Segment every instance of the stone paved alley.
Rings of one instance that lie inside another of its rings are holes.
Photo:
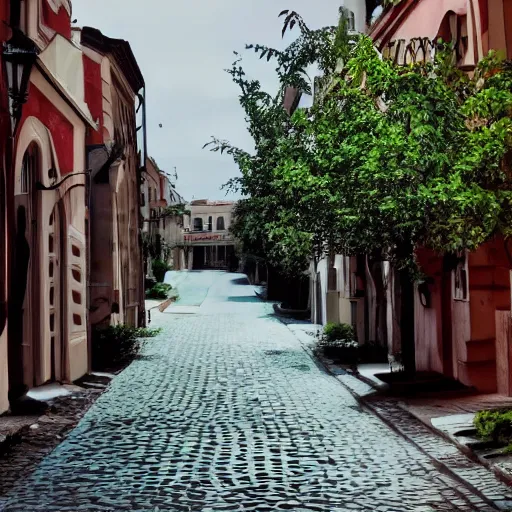
[[[114,380],[109,390],[97,401],[78,426],[57,449],[46,458],[30,478],[20,483],[0,502],[0,510],[9,511],[202,511],[254,510],[260,512],[280,510],[307,511],[365,511],[369,512],[486,511],[497,510],[490,502],[483,502],[457,481],[437,470],[428,458],[357,403],[350,393],[311,359],[288,328],[271,314],[271,305],[260,302],[243,276],[223,273],[190,273],[180,286],[183,305],[153,315],[153,326],[163,327],[163,333],[149,342],[143,355]],[[192,290],[200,305],[187,300],[187,289]]]

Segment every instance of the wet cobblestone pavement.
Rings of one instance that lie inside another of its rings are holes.
[[[213,285],[197,314],[155,314],[152,326],[163,326],[164,332],[148,344],[143,355],[113,381],[111,387],[93,406],[68,438],[40,464],[36,471],[0,500],[0,511],[76,512],[81,511],[276,511],[281,510],[330,512],[353,511],[381,512],[486,511],[497,510],[490,501],[483,501],[460,483],[437,469],[429,458],[362,407],[337,380],[323,371],[307,354],[288,328],[271,315],[271,307],[254,299],[252,287],[241,284],[240,277],[221,273],[207,279]],[[203,274],[191,274],[196,290]]]

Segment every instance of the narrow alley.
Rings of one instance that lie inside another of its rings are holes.
[[[251,510],[260,512],[280,510],[332,512],[356,510],[370,512],[489,511],[498,509],[474,496],[470,490],[436,469],[429,459],[369,412],[361,408],[349,392],[310,357],[289,329],[274,316],[271,305],[260,301],[243,275],[218,272],[191,272],[182,277],[179,302],[163,313],[154,314],[152,327],[163,327],[162,334],[148,342],[143,354],[118,376],[64,442],[44,460],[30,478],[19,483],[0,503],[3,512],[28,511],[62,512],[91,511],[178,511]]]

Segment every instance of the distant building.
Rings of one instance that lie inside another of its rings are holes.
[[[145,86],[143,77],[128,42],[109,38],[96,29],[86,27],[81,30],[81,42],[83,50],[86,81],[86,97],[94,119],[98,119],[98,130],[89,132],[87,139],[87,165],[91,171],[90,240],[90,311],[89,318],[92,327],[121,323],[139,327],[145,322],[145,302],[142,266],[142,255],[140,211],[141,151],[137,137],[136,109],[140,102],[140,96]]]
[[[185,208],[185,199],[179,194],[167,175],[159,169],[154,159],[148,158],[146,162],[146,169],[141,190],[141,211],[144,225],[143,234],[145,246],[144,259],[145,277],[153,278],[152,267],[152,260],[163,260],[177,270],[186,268],[183,245],[183,216],[178,213],[181,207]]]
[[[234,240],[229,231],[232,219],[233,209],[236,203],[231,201],[194,200],[188,206],[191,216],[185,216],[184,223],[184,245],[187,258],[188,268],[196,270],[203,269],[216,269],[237,270],[238,262],[235,252]]]

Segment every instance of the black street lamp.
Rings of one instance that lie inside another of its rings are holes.
[[[11,39],[4,44],[3,53],[3,58],[6,72],[9,100],[9,104],[14,133],[22,113],[22,107],[26,102],[28,97],[30,78],[32,68],[36,61],[39,52],[34,42],[26,36],[18,29],[13,29],[13,35]]]

